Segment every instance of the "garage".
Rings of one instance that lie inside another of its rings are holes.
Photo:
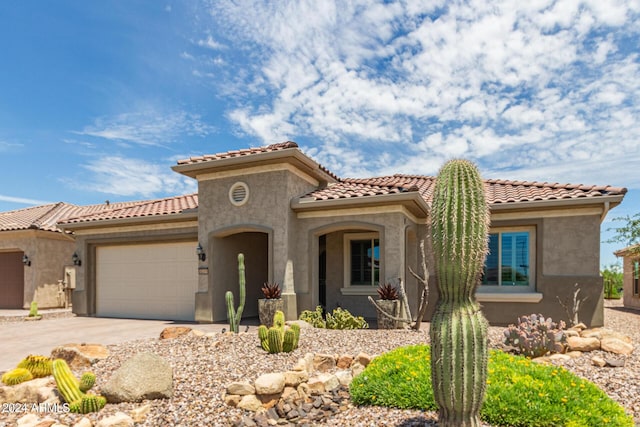
[[[100,246],[96,248],[96,316],[108,317],[193,321],[195,317],[195,296],[198,280],[198,262],[195,251],[197,241],[164,243]]]
[[[24,266],[22,262],[23,252],[0,252],[0,309],[19,309],[23,308],[24,290]]]

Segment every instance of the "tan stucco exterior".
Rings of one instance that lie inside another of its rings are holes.
[[[95,248],[101,245],[155,241],[160,242],[195,238],[205,251],[206,259],[200,262],[195,305],[195,320],[201,322],[226,321],[225,291],[232,291],[238,305],[238,282],[237,253],[245,254],[247,294],[244,317],[257,316],[257,301],[261,296],[260,287],[265,281],[281,284],[287,319],[295,318],[303,310],[312,310],[324,300],[327,310],[342,307],[357,315],[374,318],[375,312],[366,296],[376,296],[376,286],[351,286],[345,282],[347,238],[354,233],[374,236],[380,242],[380,282],[405,283],[412,312],[417,309],[418,299],[416,281],[409,272],[409,267],[419,270],[419,244],[424,240],[431,275],[428,320],[433,312],[437,295],[437,278],[434,273],[429,235],[429,206],[416,190],[331,200],[310,200],[301,197],[336,182],[336,178],[296,149],[174,166],[174,170],[198,180],[198,212],[157,218],[116,220],[64,226],[75,233],[77,250],[84,262],[77,272],[78,287],[74,293],[74,312],[87,315],[95,314]],[[602,280],[599,274],[600,223],[610,208],[621,202],[623,196],[582,198],[491,205],[492,229],[524,227],[531,231],[534,244],[531,271],[535,284],[524,292],[489,292],[480,287],[477,295],[491,324],[514,324],[519,316],[534,313],[568,321],[568,316],[560,301],[570,301],[577,283],[582,300],[580,320],[590,326],[603,325]],[[326,288],[320,286],[321,277],[326,278]],[[237,199],[233,189],[242,186]]]
[[[39,308],[49,308],[64,307],[66,302],[64,279],[64,266],[72,264],[71,257],[75,249],[74,237],[55,232],[39,230],[17,230],[15,231],[3,231],[0,235],[0,251],[4,252],[17,251],[24,252],[31,262],[30,266],[24,266],[24,283],[23,308],[29,308],[31,302],[36,300]]]
[[[640,245],[635,245],[616,252],[615,255],[623,258],[623,303],[624,307],[634,309],[640,309],[640,290],[639,288],[637,293],[635,287],[634,262],[640,262]],[[640,289],[640,284],[638,286]]]

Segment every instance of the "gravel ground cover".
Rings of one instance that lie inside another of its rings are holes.
[[[229,426],[249,413],[224,405],[222,392],[230,382],[242,380],[253,380],[261,374],[289,369],[306,353],[350,354],[354,356],[360,352],[377,355],[399,346],[428,342],[428,324],[420,332],[366,330],[342,331],[315,329],[302,329],[299,348],[293,352],[269,355],[259,347],[256,328],[252,326],[249,332],[232,335],[217,334],[212,337],[190,335],[170,340],[149,339],[108,346],[112,356],[94,365],[93,370],[97,376],[96,390],[126,360],[138,352],[149,351],[164,357],[174,367],[174,397],[169,400],[158,400],[139,403],[108,404],[99,414],[88,414],[94,422],[118,411],[126,412],[144,404],[150,404],[152,408],[143,426]],[[631,336],[636,349],[622,368],[599,368],[592,365],[591,357],[605,354],[599,351],[584,354],[580,357],[561,364],[578,375],[594,382],[635,416],[636,424],[640,422],[640,312],[624,310],[619,302],[607,302],[605,313],[606,327],[619,331]],[[436,425],[436,413],[371,407],[350,407],[341,411],[321,425],[331,426],[399,426]],[[70,426],[81,418],[74,414],[51,414],[60,422]],[[492,347],[497,347],[502,340],[502,327],[491,327],[490,332]],[[8,419],[6,425],[14,425]]]

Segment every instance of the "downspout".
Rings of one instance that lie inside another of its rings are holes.
[[[603,212],[600,219],[600,220],[601,225],[604,220],[610,209],[610,202],[605,200]]]

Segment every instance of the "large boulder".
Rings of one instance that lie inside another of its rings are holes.
[[[611,337],[606,337],[601,340],[601,349],[605,351],[617,354],[628,355],[632,353],[634,349],[633,345],[627,342],[617,338]]]
[[[125,362],[101,388],[102,395],[111,403],[128,402],[138,402],[143,400],[154,399],[171,398],[173,394],[173,371],[169,363],[159,356],[151,353],[139,353]]]

